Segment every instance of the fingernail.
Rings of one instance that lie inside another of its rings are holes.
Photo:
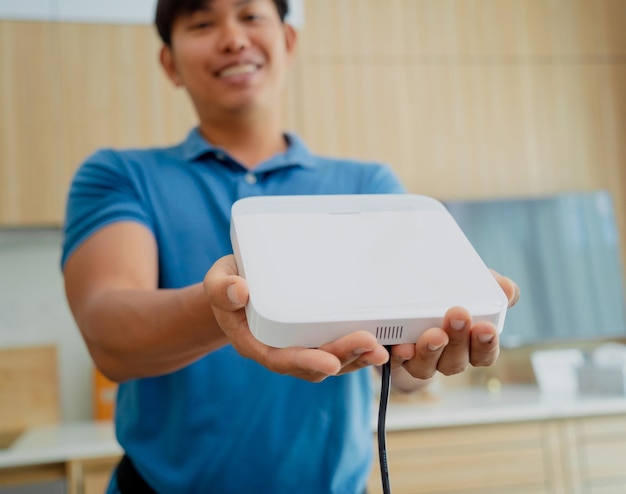
[[[364,348],[358,348],[353,351],[353,355],[355,356],[359,356],[371,350]]]
[[[493,335],[489,334],[480,334],[479,333],[478,338],[481,343],[490,343],[493,339]]]
[[[231,285],[227,287],[227,295],[232,304],[237,305],[237,306],[241,305],[241,302],[238,295],[236,287],[233,283]]]
[[[456,330],[461,330],[465,328],[466,322],[465,320],[454,320],[454,319],[450,321],[450,325],[452,328]]]
[[[443,346],[443,344],[436,345],[431,343],[428,344],[428,349],[433,352],[438,350],[442,348]]]

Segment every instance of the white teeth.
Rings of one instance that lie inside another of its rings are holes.
[[[242,65],[237,65],[229,67],[221,71],[219,74],[220,77],[226,77],[244,74],[255,72],[257,68],[255,64],[240,64]]]

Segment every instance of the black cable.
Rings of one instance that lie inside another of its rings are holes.
[[[391,494],[386,447],[386,436],[385,427],[387,406],[389,398],[391,377],[391,345],[385,346],[390,356],[389,360],[382,366],[381,387],[381,391],[379,405],[377,433],[378,439],[378,450],[383,494]]]

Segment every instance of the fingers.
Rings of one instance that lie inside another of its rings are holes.
[[[244,309],[248,299],[248,291],[246,281],[239,276],[234,256],[228,255],[216,261],[204,278],[203,287],[213,310],[214,316],[218,324],[233,346],[241,355],[259,362],[267,361],[270,347],[266,346],[254,337],[250,331]]]
[[[216,261],[206,275],[203,282],[204,291],[208,296],[212,305],[226,311],[231,311],[240,309],[245,306],[248,300],[248,292],[247,285],[244,279],[239,276],[234,256],[229,255],[223,257]]]
[[[327,352],[318,349],[298,348],[300,347],[278,348],[266,347],[264,353],[257,361],[272,371],[281,374],[294,376],[312,382],[319,382],[331,376],[337,375],[341,369],[341,363],[337,357]]]
[[[438,365],[444,349],[448,343],[449,338],[446,332],[440,328],[432,328],[423,333],[416,344],[414,345],[415,349],[414,356],[402,363],[404,367],[413,377],[421,379],[428,379],[432,377],[438,369]]]
[[[470,364],[475,367],[494,365],[499,355],[500,350],[499,343],[499,338],[495,326],[487,322],[478,322],[472,329],[470,343]]]
[[[232,343],[245,357],[251,357],[262,350],[258,345],[258,341],[250,333],[244,308],[248,298],[247,285],[244,279],[238,276],[237,267],[233,256],[229,255],[218,260],[207,273],[203,282],[203,288],[213,309],[214,316],[220,327]]]
[[[247,341],[248,355],[272,371],[280,374],[289,375],[313,382],[319,382],[328,377],[342,374],[372,365],[381,365],[387,361],[388,354],[384,347],[380,345],[372,334],[364,331],[359,331],[340,338],[317,349],[312,349],[296,347],[282,348],[273,348],[258,342],[251,344]],[[251,347],[254,351],[250,352]]]
[[[273,371],[283,374],[287,374],[314,382],[320,381],[330,376],[343,374],[372,365],[376,366],[384,364],[388,360],[389,356],[385,348],[379,344],[375,336],[367,331],[357,331],[322,346],[318,349],[292,348],[277,349],[269,347],[264,356],[265,365]]]
[[[325,345],[319,349],[310,349],[297,347],[283,348],[275,348],[265,345],[253,336],[248,325],[244,309],[249,297],[246,281],[239,275],[233,255],[229,255],[218,260],[207,273],[203,282],[203,287],[213,309],[214,316],[220,327],[236,350],[244,357],[252,359],[274,372],[286,375],[290,375],[314,382],[318,382],[330,376],[348,372],[370,365],[381,365],[388,360],[387,351],[377,341],[374,335],[364,331],[356,332]]]
[[[468,311],[460,307],[456,307],[447,311],[441,328],[433,328],[423,333],[414,347],[414,353],[405,345],[400,345],[392,350],[392,365],[401,365],[414,377],[421,379],[431,378],[437,371],[449,376],[463,372],[469,365],[476,366],[488,366],[494,364],[499,354],[499,341],[496,327],[488,322],[480,322],[473,324],[472,319]]]
[[[518,285],[509,278],[501,275],[497,272],[491,268],[491,271],[493,275],[500,286],[505,293],[509,301],[508,308],[512,307],[518,302],[520,295],[520,290]]]
[[[238,352],[244,357],[253,359],[274,372],[291,375],[314,382],[318,382],[330,376],[347,373],[368,366],[380,366],[390,358],[386,350],[371,333],[364,331],[355,332],[315,349],[293,347],[289,348],[275,348],[267,346],[255,338],[250,331],[244,309],[249,297],[246,281],[240,276],[233,256],[229,255],[218,260],[205,276],[203,286],[210,302],[217,322]],[[494,325],[484,322],[473,324],[469,312],[459,306],[447,311],[441,328],[432,328],[422,334],[416,344],[403,344],[392,347],[391,367],[404,367],[416,378],[429,379],[438,371],[446,375],[456,374],[464,371],[469,364],[476,366],[488,366],[495,362],[499,353],[498,335]],[[517,284],[493,271],[494,275],[507,296],[512,306],[520,296]]]
[[[447,311],[441,328],[433,328],[425,332],[419,339],[416,345],[415,356],[402,364],[415,378],[426,379],[431,377],[438,371],[445,375],[453,375],[464,371],[471,360],[469,335],[471,326],[471,317],[467,310],[459,307],[455,307]]]
[[[460,307],[456,307],[447,311],[444,319],[443,328],[450,340],[443,350],[437,368],[443,375],[451,375],[463,372],[468,366],[470,359],[470,344],[469,337],[472,320],[470,314],[466,309]]]
[[[389,359],[389,355],[385,348],[379,343],[374,335],[366,331],[357,331],[322,346],[320,350],[328,352],[334,355],[339,359],[341,367],[340,374],[350,372],[368,366],[372,365],[376,366],[384,364]]]

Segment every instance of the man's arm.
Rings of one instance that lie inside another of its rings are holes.
[[[69,304],[94,362],[105,375],[116,381],[168,373],[184,367],[207,353],[226,344],[228,340],[217,324],[201,283],[177,290],[157,290],[158,271],[157,248],[153,235],[147,228],[137,222],[118,222],[103,228],[86,240],[70,257],[64,266],[65,288]]]
[[[230,342],[245,357],[251,358],[273,371],[319,382],[328,376],[352,371],[370,365],[382,365],[388,358],[387,353],[372,334],[362,331],[346,336],[319,349],[310,349],[295,347],[278,349],[265,346],[253,337],[247,325],[244,308],[248,295],[245,280],[238,276],[232,255],[220,260],[209,271],[204,283],[180,289],[158,289],[157,247],[152,232],[137,222],[118,222],[103,228],[86,240],[67,260],[64,270],[66,293],[70,307],[96,366],[108,377],[116,381],[159,375],[177,370]]]

